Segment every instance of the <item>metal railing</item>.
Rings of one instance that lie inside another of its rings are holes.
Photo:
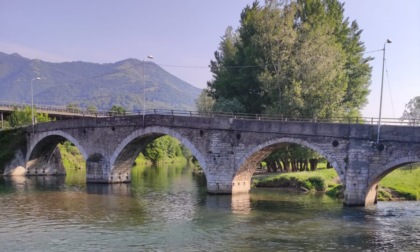
[[[97,117],[109,116],[109,111],[97,110],[94,111],[82,108],[70,108],[65,106],[43,105],[38,104],[34,104],[34,109],[41,113],[52,113],[56,115],[71,115],[79,117],[88,116],[99,116]],[[12,111],[16,109],[23,109],[26,107],[31,107],[31,104],[26,103],[22,103],[4,102],[0,101],[0,110]]]
[[[151,115],[149,114],[160,115],[185,116],[194,117],[209,117],[213,118],[218,117],[222,117],[236,119],[270,121],[297,122],[320,123],[332,123],[355,124],[365,124],[376,125],[380,122],[378,118],[362,117],[344,117],[322,118],[307,118],[291,116],[277,115],[256,114],[217,112],[204,112],[181,110],[157,109],[149,109],[145,111],[145,115]],[[105,117],[126,116],[143,115],[143,110],[138,110],[132,111],[120,112],[101,110],[94,111],[83,108],[69,108],[65,106],[61,106],[39,105],[37,104],[33,106],[38,112],[78,117]],[[389,125],[412,126],[420,127],[420,119],[382,118],[380,123],[383,125]],[[12,111],[16,109],[23,109],[24,107],[31,106],[30,104],[21,103],[5,102],[0,101],[0,111],[3,110]]]

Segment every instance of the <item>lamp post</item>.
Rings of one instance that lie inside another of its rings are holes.
[[[145,59],[143,59],[143,126],[145,126],[145,114],[146,108],[145,104],[146,106],[145,91]],[[149,59],[153,59],[154,57],[150,55],[148,55],[147,58]]]
[[[41,78],[40,77],[36,77],[31,79],[31,110],[32,126],[32,130],[34,134],[34,122],[35,124],[34,117],[34,105],[33,88],[33,81],[36,80],[41,80]]]
[[[383,51],[383,57],[382,74],[381,86],[380,101],[379,116],[378,125],[377,140],[377,144],[379,144],[380,134],[381,121],[382,113],[382,103],[383,89],[384,71],[385,58],[386,44],[391,42],[388,38],[384,44]]]

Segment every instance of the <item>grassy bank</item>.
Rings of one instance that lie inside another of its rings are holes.
[[[67,141],[62,144],[59,144],[58,147],[61,153],[63,166],[65,167],[67,174],[69,174],[69,172],[81,170],[84,171],[86,170],[86,163],[83,157],[78,149],[73,145]],[[185,163],[187,162],[186,158],[182,156],[171,158],[166,157],[158,161],[158,164],[179,163]],[[135,163],[132,165],[143,165],[150,166],[153,164],[151,160],[147,159],[141,152],[140,155],[135,159]]]
[[[253,185],[256,187],[291,187],[307,191],[321,191],[332,197],[342,197],[343,186],[342,186],[334,169],[319,169],[312,172],[305,172],[287,173],[264,175],[258,175],[253,177]],[[378,199],[387,201],[392,200],[420,200],[420,167],[412,169],[399,169],[392,172],[380,181],[380,185],[378,193]]]
[[[411,169],[397,169],[392,172],[387,176],[381,180],[379,186],[378,199],[383,200],[403,199],[414,200],[420,200],[420,165],[415,166]]]
[[[78,149],[78,148],[71,144],[71,143],[67,141],[62,144],[58,144],[58,147],[61,153],[63,166],[65,167],[67,173],[74,170],[85,170],[86,167],[86,163],[82,155]]]
[[[187,159],[183,156],[178,156],[172,158],[166,157],[158,161],[157,164],[162,165],[160,164],[177,163],[183,163],[187,161]],[[140,164],[149,166],[153,165],[152,161],[148,159],[141,153],[140,153],[138,157],[135,160],[135,161],[134,165],[138,165]]]
[[[333,187],[338,186],[337,175],[334,169],[318,169],[318,170],[309,172],[305,171],[306,172],[282,173],[278,174],[260,175],[254,176],[253,181],[253,185],[257,187],[293,187],[304,190],[308,190],[325,191],[329,188]]]

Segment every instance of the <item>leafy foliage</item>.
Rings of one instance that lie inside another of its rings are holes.
[[[111,114],[114,115],[125,115],[126,111],[126,109],[125,108],[121,106],[113,105],[110,110]]]
[[[93,114],[97,114],[98,112],[98,110],[96,106],[92,105],[88,105],[87,110],[88,113]]]
[[[182,146],[177,139],[167,136],[162,136],[148,144],[143,152],[144,156],[148,159],[152,161],[153,164],[157,164],[161,160],[165,158],[172,158],[181,157],[184,152],[188,154],[186,150]]]
[[[410,100],[406,105],[403,115],[401,119],[404,120],[408,120],[410,121],[412,125],[420,125],[420,96],[417,96]]]
[[[270,154],[265,160],[267,164],[267,169],[270,173],[272,171],[276,172],[279,170],[284,172],[309,171],[313,171],[317,169],[319,160],[323,158],[318,153],[311,149],[306,147],[301,146],[297,144],[288,144]]]
[[[211,97],[210,96],[206,88],[200,94],[198,98],[195,101],[196,107],[198,112],[201,113],[207,113],[213,111],[214,101],[215,100]]]
[[[344,18],[344,5],[337,0],[304,0],[288,1],[266,0],[263,7],[257,1],[245,7],[240,16],[240,27],[235,31],[228,26],[210,65],[214,78],[208,82],[208,93],[215,101],[213,110],[281,115],[285,117],[326,118],[360,116],[360,109],[366,104],[371,71],[368,62],[372,59],[363,55],[365,48],[360,39],[361,31],[355,21],[349,22],[348,18]],[[269,163],[281,158],[289,163],[284,156],[293,156],[292,165],[297,161],[318,158],[313,151],[293,145],[283,153],[274,153],[265,161]]]
[[[3,170],[6,164],[11,161],[14,157],[15,154],[17,149],[24,147],[26,144],[26,136],[23,129],[11,129],[7,130],[4,130],[0,131],[0,141],[1,145],[0,152],[0,173],[3,174]]]
[[[86,163],[82,155],[77,147],[73,145],[70,141],[66,141],[63,143],[58,145],[57,147],[59,148],[62,158],[63,165],[67,173],[71,172],[71,170],[85,170],[86,168]]]
[[[246,112],[244,106],[240,103],[236,97],[235,97],[231,99],[226,99],[222,97],[221,98],[217,100],[213,106],[213,110],[216,111],[228,112],[235,113],[244,113]]]
[[[9,119],[9,123],[10,127],[17,127],[24,126],[32,124],[32,119],[31,121],[32,113],[32,108],[29,106],[25,106],[22,110],[15,108],[11,115]],[[43,122],[47,122],[51,120],[48,116],[48,114],[42,113],[38,113],[34,110],[35,122],[39,123]]]
[[[75,113],[79,113],[81,110],[78,104],[76,103],[69,103],[66,107],[67,110],[72,112]]]
[[[325,191],[328,187],[336,185],[335,181],[338,174],[332,169],[323,169],[312,172],[305,172],[289,173],[285,173],[277,175],[271,175],[257,176],[253,182],[254,186],[259,187],[290,187],[303,188],[307,190]]]
[[[316,0],[278,1],[270,0],[263,7],[257,2],[245,7],[241,14],[240,27],[235,31],[229,26],[210,65],[214,78],[208,82],[208,92],[217,101],[236,99],[248,113],[273,113],[297,117],[324,118],[340,116],[353,116],[358,114],[360,109],[366,102],[371,69],[368,64],[369,58],[363,58],[364,47],[360,39],[361,31],[355,22],[350,23],[343,16],[344,10],[343,5],[336,0]]]

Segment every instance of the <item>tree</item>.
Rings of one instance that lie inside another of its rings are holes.
[[[229,100],[234,98],[245,107],[245,111],[252,113],[261,113],[264,99],[261,96],[261,86],[257,78],[260,71],[259,67],[254,67],[259,63],[255,61],[255,53],[247,44],[241,41],[246,39],[246,30],[242,33],[234,32],[232,27],[228,27],[219,46],[219,51],[214,52],[215,60],[210,62],[210,67],[213,74],[213,79],[207,83],[210,96],[217,101],[221,99]],[[241,22],[245,24],[252,18],[251,7],[247,6],[246,10],[241,14],[242,20]],[[253,8],[258,7],[255,2]],[[244,38],[239,37],[243,34]]]
[[[408,120],[410,125],[420,125],[420,96],[417,96],[412,99],[406,104],[405,109],[403,115],[401,119],[404,120]]]
[[[35,110],[35,120],[37,123],[48,122],[53,120],[54,122],[55,120],[56,119],[51,119],[47,113],[37,113]]]
[[[244,106],[240,103],[236,97],[229,99],[221,98],[216,101],[213,107],[213,111],[217,112],[221,112],[240,113],[245,113],[246,111]]]
[[[73,113],[80,113],[80,109],[81,110],[78,104],[74,103],[69,103],[66,108],[67,108],[67,110]]]
[[[246,6],[240,16],[240,26],[235,32],[230,26],[226,30],[214,59],[209,63],[214,77],[207,83],[209,95],[215,100],[214,110],[228,101],[241,105],[246,113],[260,113],[281,115],[286,117],[327,118],[360,116],[360,109],[366,104],[371,71],[369,64],[371,57],[364,57],[364,43],[360,40],[361,32],[356,21],[350,23],[348,18],[344,18],[344,5],[337,0],[299,0],[293,1],[266,0],[263,7],[256,1],[250,6]],[[286,152],[293,156],[292,160],[308,160],[317,158],[313,151],[300,147],[292,146]],[[223,106],[223,110],[227,111],[232,106]]]
[[[11,127],[18,127],[32,124],[32,120],[31,119],[32,115],[32,111],[30,106],[26,106],[22,109],[17,109],[19,108],[15,107],[9,118],[9,122]]]
[[[207,89],[203,89],[203,90],[200,95],[195,101],[196,107],[198,112],[201,113],[207,113],[212,111],[213,110],[214,100],[209,94]]]
[[[95,116],[98,112],[98,111],[97,107],[93,105],[89,105],[87,108],[87,112],[90,114],[95,114]]]
[[[113,105],[110,111],[110,113],[112,116],[121,115],[125,115],[126,111],[126,109],[125,108],[121,106]]]
[[[32,108],[29,106],[25,106],[23,109],[19,109],[15,107],[9,118],[9,123],[10,127],[17,127],[24,126],[32,124],[32,119],[31,121],[32,113]],[[47,113],[38,113],[34,111],[35,118],[35,122],[39,123],[51,121]]]
[[[182,156],[183,152],[181,145],[178,140],[172,137],[168,136],[163,136],[161,137],[156,139],[147,145],[143,153],[146,158],[152,161],[153,164],[155,165],[161,160],[165,158],[174,158]]]
[[[250,6],[246,6],[241,15],[240,27],[235,31],[229,26],[219,46],[219,50],[215,52],[215,60],[210,62],[213,79],[208,82],[208,92],[216,101],[225,99],[230,100],[236,99],[248,113],[256,113],[281,114],[285,116],[320,118],[329,118],[341,116],[358,116],[361,108],[366,102],[371,69],[368,64],[369,58],[363,58],[364,47],[360,39],[361,30],[359,30],[356,22],[349,23],[348,19],[343,19],[344,5],[336,0],[315,0],[275,1],[266,1],[266,6],[260,6],[257,1]]]
[[[162,148],[162,144],[160,141],[154,140],[154,141],[148,144],[143,152],[144,156],[148,159],[154,164],[152,165],[156,165],[160,159],[161,160],[165,156],[164,152],[164,148]]]

